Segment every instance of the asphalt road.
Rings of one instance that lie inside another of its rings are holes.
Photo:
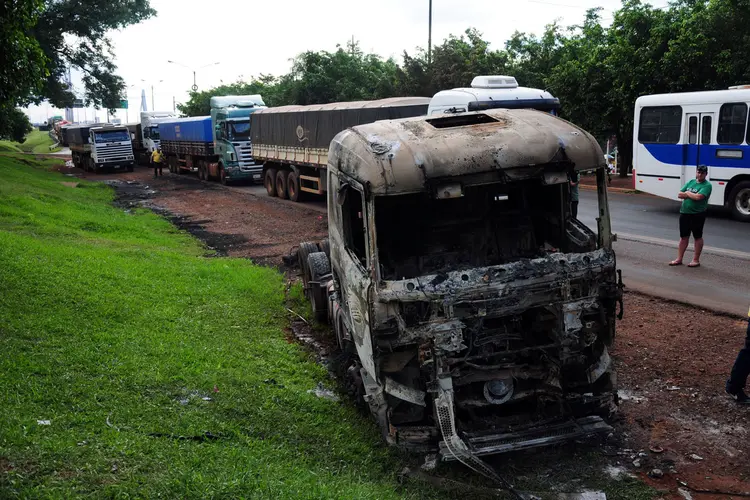
[[[700,268],[691,269],[684,266],[670,267],[666,264],[677,256],[679,202],[645,195],[609,192],[609,196],[613,231],[619,236],[615,246],[619,267],[623,272],[623,279],[627,288],[736,315],[745,315],[750,305],[750,224],[737,222],[720,210],[710,210],[704,231],[705,245]],[[597,212],[595,192],[582,189],[578,218],[594,229]],[[692,257],[692,242],[685,256],[685,265]]]

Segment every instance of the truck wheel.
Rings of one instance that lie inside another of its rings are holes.
[[[302,201],[303,195],[300,189],[300,185],[299,176],[296,171],[291,171],[287,177],[287,186],[289,197],[289,199],[295,202]]]
[[[328,313],[327,308],[328,304],[327,295],[327,289],[320,284],[324,277],[331,273],[330,266],[328,259],[323,252],[316,252],[308,255],[307,262],[310,273],[312,285],[310,296],[312,310],[316,320],[322,323],[326,321]]]
[[[330,261],[330,247],[329,238],[325,238],[318,243],[319,251],[324,252]]]
[[[731,193],[729,198],[732,215],[736,220],[744,222],[750,222],[750,182],[744,181],[735,186]]]
[[[276,180],[277,170],[273,168],[266,169],[264,176],[264,184],[268,195],[272,197],[276,197]]]
[[[198,176],[199,180],[206,180],[205,170],[204,169],[203,165],[199,165],[198,168]]]
[[[287,172],[283,170],[277,171],[276,180],[276,188],[277,196],[282,199],[288,199],[287,180]]]
[[[229,184],[229,182],[226,176],[226,172],[222,165],[221,167],[220,165],[219,170],[220,180],[221,184],[225,186]]]
[[[310,272],[307,263],[308,256],[313,253],[319,252],[318,246],[312,242],[304,242],[299,244],[298,255],[298,263],[302,273],[304,293],[309,296],[308,291],[308,284],[310,280]]]

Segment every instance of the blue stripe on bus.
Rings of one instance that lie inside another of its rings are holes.
[[[642,144],[646,149],[655,159],[661,163],[673,165],[691,165],[704,164],[711,167],[728,168],[743,168],[750,169],[750,146],[744,145],[700,145],[700,158],[696,159],[698,151],[698,145],[690,144]],[[743,155],[742,159],[730,158],[718,158],[716,155],[717,150],[736,151],[742,151]]]

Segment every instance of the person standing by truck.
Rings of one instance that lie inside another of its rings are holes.
[[[157,170],[159,175],[163,175],[162,171],[163,161],[163,157],[160,146],[152,152],[151,158],[151,162],[153,166],[154,170],[154,178],[158,177],[157,176]]]
[[[708,203],[712,190],[712,184],[706,179],[708,171],[707,166],[699,165],[696,170],[696,178],[689,181],[684,185],[678,194],[678,198],[682,200],[679,223],[680,240],[678,247],[678,257],[669,263],[670,266],[682,265],[683,258],[689,242],[691,232],[694,239],[694,256],[688,267],[695,268],[700,266],[700,256],[704,245],[703,233]]]

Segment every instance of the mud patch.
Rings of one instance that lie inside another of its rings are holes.
[[[229,256],[230,252],[237,248],[244,246],[247,242],[247,238],[240,234],[236,234],[218,233],[207,230],[204,224],[212,222],[209,220],[194,220],[190,217],[175,215],[169,216],[166,210],[162,209],[154,209],[159,212],[168,217],[173,224],[180,229],[188,232],[203,242],[207,247],[215,252],[214,256],[221,257]]]

